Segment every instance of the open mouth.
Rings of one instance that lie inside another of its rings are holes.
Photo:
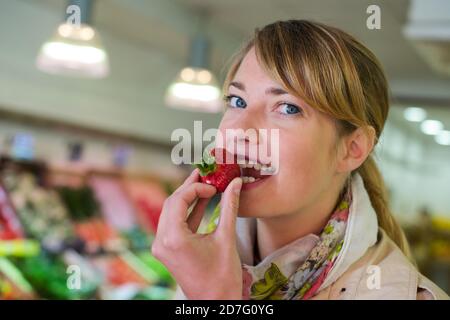
[[[273,167],[265,165],[263,165],[259,163],[250,163],[240,164],[239,165],[241,169],[241,177],[244,184],[247,184],[256,182],[267,178],[271,176],[274,171]]]

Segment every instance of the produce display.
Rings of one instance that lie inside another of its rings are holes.
[[[66,209],[62,204],[55,190],[48,190],[38,185],[35,177],[30,173],[22,173],[8,172],[4,178],[4,184],[9,196],[23,227],[26,234],[47,244],[62,243],[74,236],[74,230],[68,218]]]
[[[89,177],[89,183],[101,208],[101,211],[106,221],[117,230],[126,231],[133,229],[137,222],[133,207],[129,199],[126,194],[122,184],[120,178],[104,175],[96,174]]]
[[[34,299],[35,298],[35,294],[31,286],[23,276],[22,274],[12,262],[6,258],[0,256],[0,300]]]
[[[6,166],[0,159],[0,299],[170,299],[174,293],[175,282],[165,267],[151,255],[150,250],[163,202],[166,196],[162,187],[156,189],[154,181],[150,183],[130,181],[120,176],[87,173],[82,184],[64,184],[64,179],[58,179],[58,184],[46,184],[46,167],[9,160]],[[153,198],[151,191],[158,189]]]
[[[162,207],[168,193],[161,184],[141,178],[134,177],[125,180],[123,184],[125,190],[129,197],[135,205],[136,217],[140,227],[149,233],[155,233]]]
[[[75,234],[83,241],[84,245],[83,249],[87,252],[92,253],[118,250],[124,245],[123,240],[119,238],[117,232],[101,218],[100,211],[100,207],[91,188],[87,186],[83,186],[79,188],[73,187],[59,187],[58,191],[61,198],[68,210],[68,213],[72,220]]]
[[[39,297],[46,299],[85,299],[94,297],[97,286],[97,283],[82,279],[80,288],[72,287],[68,286],[68,281],[67,266],[60,256],[53,257],[45,254],[42,254],[37,256],[25,259],[14,259],[13,261],[29,283],[39,295]]]
[[[6,191],[0,183],[0,240],[5,240],[19,238],[23,236],[23,231],[19,221],[9,200]]]

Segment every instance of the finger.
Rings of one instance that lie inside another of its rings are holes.
[[[171,217],[175,221],[181,222],[185,222],[187,217],[189,208],[197,199],[210,198],[216,193],[216,188],[210,185],[198,182],[192,184],[187,186],[176,194],[173,195],[171,201],[174,205],[169,210]]]
[[[207,206],[210,200],[210,198],[202,198],[204,199],[199,199],[196,205],[190,214],[187,220],[188,225],[190,230],[194,233],[196,233],[204,215]]]
[[[198,170],[196,167],[189,175],[182,184],[175,189],[172,193],[166,200],[163,207],[159,220],[158,225],[158,229],[160,229],[162,225],[164,225],[167,219],[169,224],[170,224],[171,220],[170,218],[173,204],[173,199],[186,185],[191,184],[198,179]]]
[[[183,183],[177,190],[184,188],[186,186],[198,181],[199,179],[199,169],[197,168],[196,167],[186,179]]]
[[[223,236],[234,239],[236,234],[235,225],[236,227],[236,218],[238,213],[239,205],[239,201],[240,193],[242,185],[242,178],[235,178],[228,186],[225,191],[223,195],[221,206],[222,208],[218,225],[216,231],[219,236]]]

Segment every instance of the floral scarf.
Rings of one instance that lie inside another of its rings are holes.
[[[242,264],[243,278],[243,299],[260,300],[264,299],[279,300],[306,300],[315,295],[333,266],[342,248],[345,234],[351,201],[351,188],[349,185],[341,198],[339,205],[335,209],[326,225],[319,236],[311,234],[301,238],[276,251],[254,266]]]

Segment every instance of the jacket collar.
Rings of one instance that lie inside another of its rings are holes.
[[[319,291],[327,287],[333,283],[355,262],[363,256],[368,249],[376,243],[377,239],[378,225],[376,213],[372,206],[367,192],[364,186],[363,180],[359,174],[355,174],[352,180],[352,203],[350,207],[349,218],[346,231],[344,238],[344,245],[332,268],[320,288]],[[254,247],[256,236],[256,218],[237,218],[236,228],[237,234],[237,247],[242,263],[249,265],[254,265]]]

